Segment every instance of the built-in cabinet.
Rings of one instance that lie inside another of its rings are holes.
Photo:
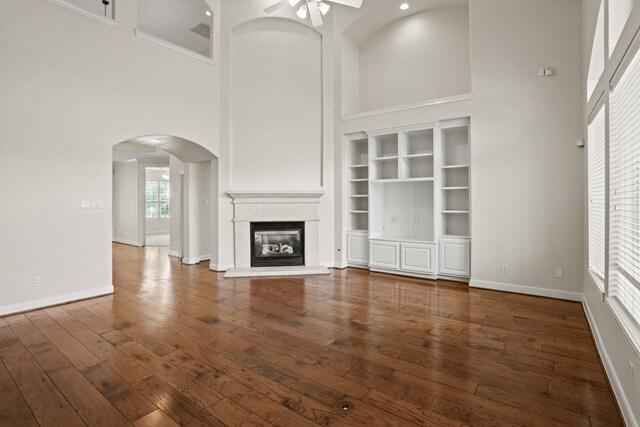
[[[423,125],[348,135],[346,139],[346,165],[348,209],[347,220],[347,260],[349,265],[402,274],[432,277],[441,276],[466,279],[470,274],[470,238],[469,119],[456,119]]]

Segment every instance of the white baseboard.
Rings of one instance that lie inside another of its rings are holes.
[[[142,247],[144,245],[142,245],[138,242],[134,241],[124,240],[125,239],[112,238],[112,241],[118,243],[134,246],[138,247]]]
[[[179,258],[180,256],[180,255],[179,251],[169,251],[168,256],[170,257]]]
[[[232,268],[234,268],[234,265],[230,265],[216,264],[210,263],[209,268],[210,270],[220,272],[224,272]]]
[[[507,283],[471,279],[469,283],[470,287],[486,289],[503,291],[545,297],[581,302],[583,298],[583,293],[579,292],[564,291],[555,289],[543,288]]]
[[[612,387],[624,419],[625,423],[628,427],[637,427],[640,425],[639,421],[634,418],[629,401],[626,395],[607,352],[595,320],[587,303],[586,298],[583,298],[582,305],[595,340],[600,357]]]
[[[185,264],[192,265],[197,264],[203,261],[206,261],[211,259],[211,255],[202,255],[202,256],[191,258],[183,258],[183,264]]]
[[[340,269],[344,269],[348,267],[350,267],[349,266],[348,262],[335,262],[333,268]]]
[[[89,289],[87,290],[38,299],[12,305],[0,306],[0,316],[2,316],[34,310],[47,307],[71,302],[115,293],[113,285],[109,286]]]

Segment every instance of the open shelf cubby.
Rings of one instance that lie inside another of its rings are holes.
[[[364,138],[350,141],[350,148],[351,152],[350,159],[350,166],[362,166],[367,167],[369,158],[368,151],[368,139]]]
[[[398,161],[397,157],[389,159],[381,160],[374,160],[372,164],[375,172],[374,177],[375,180],[386,180],[397,179],[399,178],[398,171]]]
[[[405,157],[403,161],[405,173],[406,174],[405,178],[434,178],[434,170],[433,159],[432,155],[427,157]]]
[[[354,211],[360,211],[358,212],[367,211],[368,213],[369,207],[369,201],[368,197],[352,197],[351,200],[351,210]]]
[[[351,175],[351,179],[368,179],[368,170],[369,172],[368,166],[364,166],[362,167],[351,167],[350,170]]]
[[[406,138],[406,156],[427,155],[433,155],[434,151],[434,129],[423,129],[425,130],[409,131],[404,133]]]
[[[368,223],[368,213],[364,212],[362,213],[354,212],[350,212],[350,224],[349,231],[368,231],[369,226]]]
[[[456,187],[469,187],[469,170],[467,166],[463,168],[447,169],[442,169],[442,182],[441,184],[443,188]]]
[[[468,125],[461,126],[442,129],[442,147],[443,167],[454,165],[469,165],[469,144]]]
[[[398,137],[397,133],[393,133],[395,134],[381,135],[372,137],[373,143],[375,148],[375,152],[373,154],[373,159],[389,159],[398,157]]]

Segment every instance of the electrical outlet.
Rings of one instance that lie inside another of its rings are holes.
[[[33,285],[34,287],[38,287],[42,285],[41,284],[42,281],[40,276],[35,276],[33,280]]]
[[[503,273],[507,273],[508,271],[508,265],[506,264],[502,264],[501,269],[501,270]]]
[[[563,278],[563,270],[559,268],[556,268],[555,273],[555,277],[560,279]]]
[[[630,360],[629,365],[629,376],[631,384],[633,385],[635,377],[635,371],[633,363]]]
[[[89,201],[81,201],[80,204],[80,208],[83,209],[90,209],[91,207],[91,202]]]

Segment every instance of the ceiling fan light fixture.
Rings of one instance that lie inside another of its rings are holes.
[[[298,17],[302,19],[306,19],[308,10],[306,3],[305,5],[303,5],[298,9],[297,13],[296,13]]]
[[[289,0],[289,4],[292,6],[296,6],[300,1],[301,0]]]
[[[331,6],[321,1],[319,1],[318,4],[319,9],[322,15],[326,15],[328,12]]]

